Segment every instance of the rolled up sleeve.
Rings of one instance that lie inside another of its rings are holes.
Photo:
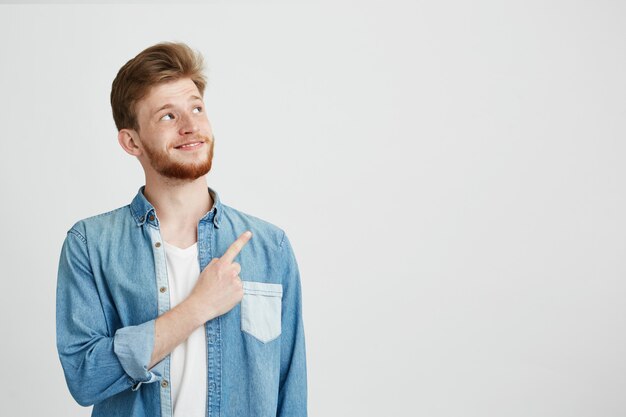
[[[148,383],[156,381],[160,375],[147,369],[150,362],[154,344],[155,326],[155,320],[151,320],[140,325],[134,326],[128,326],[117,330],[114,337],[114,351],[118,358],[123,368],[132,380],[137,382],[133,387],[134,391],[143,383]]]

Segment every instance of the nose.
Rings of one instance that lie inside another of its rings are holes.
[[[199,129],[198,122],[193,116],[194,115],[185,113],[181,116],[180,121],[179,134],[182,135],[197,133]]]

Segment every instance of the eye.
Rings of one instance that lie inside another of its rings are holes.
[[[202,106],[197,106],[194,108],[194,112],[197,108],[198,109],[200,110],[196,113],[199,113],[203,111],[203,110]]]
[[[162,116],[160,120],[171,120],[169,119],[165,119],[166,117],[170,117],[170,115],[173,119],[173,114],[171,113],[167,113],[169,114],[164,114],[166,115]]]

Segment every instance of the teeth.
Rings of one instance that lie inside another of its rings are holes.
[[[180,146],[181,148],[192,147],[199,145],[199,141],[198,143],[189,144]]]

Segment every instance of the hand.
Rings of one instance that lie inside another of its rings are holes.
[[[201,273],[194,288],[186,301],[194,305],[194,309],[203,323],[229,311],[243,299],[243,285],[239,275],[242,266],[233,260],[252,237],[252,232],[246,231],[237,238],[220,258],[213,258]]]

